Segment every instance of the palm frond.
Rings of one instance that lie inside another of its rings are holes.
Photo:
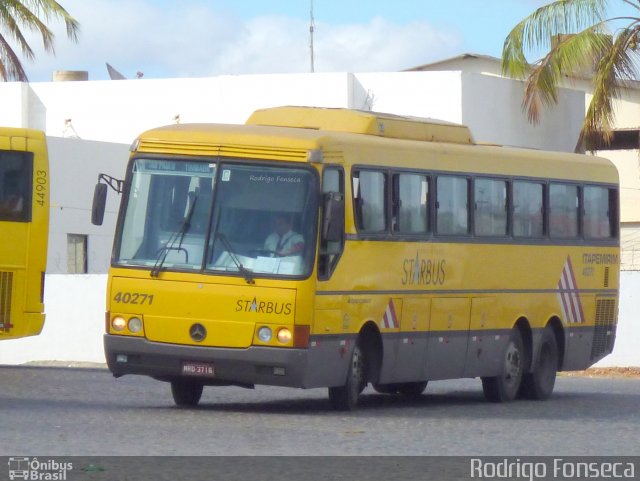
[[[79,23],[55,0],[0,0],[0,33],[6,32],[0,43],[0,77],[4,80],[14,80],[27,81],[26,74],[20,60],[13,50],[9,42],[9,38],[13,39],[27,59],[34,59],[34,54],[23,33],[23,29],[39,33],[45,51],[55,55],[55,36],[46,23],[53,20],[63,20],[65,23],[67,35],[72,41],[78,41]]]
[[[68,38],[75,42],[77,41],[80,28],[79,24],[60,3],[54,0],[24,0],[22,3],[26,4],[37,16],[42,18],[47,21],[56,20],[64,20]]]
[[[14,51],[4,37],[0,33],[0,80],[5,81],[12,80],[27,81],[27,76],[21,63]]]
[[[557,103],[559,85],[566,76],[587,69],[594,69],[594,59],[599,59],[611,44],[611,37],[600,33],[600,23],[574,35],[566,36],[556,43],[545,56],[531,68],[527,81],[523,101],[523,108],[526,112],[530,122],[537,124],[543,107],[548,107]]]
[[[524,78],[529,70],[526,58],[527,54],[541,50],[548,50],[552,48],[554,39],[561,35],[575,33],[597,24],[601,25],[604,20],[609,0],[558,0],[547,5],[540,7],[514,27],[505,40],[502,55],[502,69],[504,75],[516,78]]]
[[[4,2],[0,2],[0,25],[2,25],[4,30],[16,41],[24,56],[30,59],[34,59],[34,53],[23,34],[19,24],[16,20],[16,14],[15,10],[11,4],[12,3],[7,1],[8,5]],[[10,48],[7,40],[5,38],[5,46]]]
[[[597,145],[610,143],[615,119],[614,100],[619,98],[621,89],[625,82],[637,78],[637,72],[634,61],[635,53],[635,43],[640,33],[640,24],[636,21],[626,28],[619,30],[609,48],[604,52],[597,65],[593,81],[594,87],[593,96],[589,105],[579,140],[579,145],[583,145],[589,150],[593,150]]]

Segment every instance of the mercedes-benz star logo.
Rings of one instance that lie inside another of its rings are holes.
[[[207,333],[205,328],[202,324],[196,323],[197,324],[193,324],[190,328],[189,333],[191,337],[194,341],[199,342],[203,341],[205,338]]]

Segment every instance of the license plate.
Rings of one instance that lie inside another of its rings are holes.
[[[182,362],[182,374],[186,375],[202,377],[215,377],[215,372],[214,365],[209,363],[197,362]]]

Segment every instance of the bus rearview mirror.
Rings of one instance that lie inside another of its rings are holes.
[[[342,194],[337,192],[329,192],[324,195],[324,215],[322,227],[322,237],[324,241],[331,242],[339,242],[343,240],[345,207],[344,204],[344,198]]]
[[[97,183],[94,190],[94,194],[92,208],[92,212],[91,221],[93,225],[101,226],[103,222],[106,204],[107,190],[107,184]]]

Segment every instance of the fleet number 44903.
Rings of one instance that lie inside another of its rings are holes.
[[[117,303],[142,305],[145,304],[151,305],[154,299],[154,295],[147,294],[143,293],[129,292],[117,292],[112,300]]]

